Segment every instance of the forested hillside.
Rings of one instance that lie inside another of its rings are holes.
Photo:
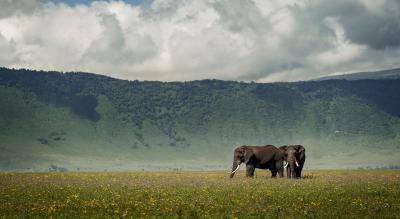
[[[278,146],[285,144],[303,144],[307,149],[306,168],[355,167],[365,166],[396,165],[400,164],[396,156],[400,151],[400,80],[331,80],[304,82],[263,84],[213,80],[177,82],[126,81],[88,73],[73,73],[43,72],[0,68],[0,170],[114,170],[155,169],[181,168],[188,169],[228,169],[231,164],[232,150],[239,145],[248,144],[258,145],[271,144]]]

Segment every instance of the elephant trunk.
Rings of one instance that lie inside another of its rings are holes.
[[[296,178],[295,165],[298,166],[298,163],[295,157],[296,156],[290,156],[289,158],[288,156],[288,161],[289,165],[291,178]]]
[[[241,163],[242,162],[234,160],[233,163],[232,170],[230,174],[230,178],[233,178],[234,175],[237,170],[238,170]]]

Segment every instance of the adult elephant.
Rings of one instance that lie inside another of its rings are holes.
[[[284,158],[287,163],[284,167],[287,167],[287,177],[290,178],[301,178],[301,174],[305,161],[305,148],[301,145],[284,145],[279,148],[284,154]]]
[[[280,177],[283,177],[283,165],[284,155],[282,151],[272,145],[258,146],[244,146],[239,147],[234,150],[234,154],[232,170],[230,176],[231,179],[237,170],[238,170],[241,163],[246,163],[246,177],[253,177],[254,175],[255,168],[264,169],[268,169],[272,172],[272,177],[275,178],[278,172]]]

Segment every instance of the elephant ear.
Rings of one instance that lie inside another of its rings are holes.
[[[246,165],[248,162],[249,164],[249,162],[251,158],[254,154],[253,151],[247,148],[244,153],[244,157]]]
[[[300,156],[300,159],[303,159],[305,156],[305,148],[301,145],[297,145],[299,146],[298,149],[297,149]]]
[[[300,152],[298,153],[302,153],[305,152],[305,148],[301,145],[298,145],[298,149],[296,149]]]

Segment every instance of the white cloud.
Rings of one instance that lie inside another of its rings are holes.
[[[12,15],[23,14],[29,14],[33,12],[36,9],[40,2],[40,0],[4,0],[0,1],[0,18],[3,17],[7,17]]]
[[[398,40],[385,33],[396,35],[395,22],[389,22],[392,26],[381,28],[378,36],[365,37],[360,33],[374,33],[368,29],[381,25],[376,22],[365,28],[353,28],[364,24],[362,20],[379,13],[379,22],[396,20],[395,13],[385,13],[397,4],[391,0],[380,0],[373,4],[368,1],[348,2],[281,0],[264,1],[258,0],[219,0],[179,1],[155,0],[148,6],[135,6],[119,1],[95,1],[89,5],[79,5],[71,6],[63,3],[34,0],[6,1],[0,3],[0,65],[9,67],[67,71],[85,71],[99,73],[126,79],[157,80],[188,80],[210,78],[237,80],[278,81],[289,81],[305,79],[340,71],[367,70],[374,67],[381,68],[398,66],[400,62],[393,54],[399,54]],[[387,45],[379,40],[388,40]]]

